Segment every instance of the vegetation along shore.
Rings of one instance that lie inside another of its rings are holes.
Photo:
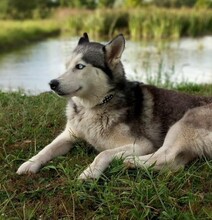
[[[133,40],[147,39],[176,38],[188,36],[192,37],[196,37],[206,35],[212,33],[212,10],[179,9],[166,9],[146,8],[144,9],[118,10],[115,11],[111,10],[97,10],[93,12],[83,11],[80,13],[75,12],[74,15],[69,17],[67,21],[65,29],[72,33],[74,35],[78,35],[85,30],[91,35],[95,37],[110,36],[121,32],[126,34]]]
[[[48,37],[57,35],[61,32],[59,26],[56,21],[50,20],[27,20],[23,21],[5,20],[1,20],[0,23],[0,52],[4,52],[10,50],[14,48],[22,47],[36,41],[41,40]]]
[[[19,47],[32,42],[51,36],[55,36],[61,34],[66,34],[70,36],[77,36],[86,31],[93,38],[107,38],[119,33],[123,33],[132,40],[151,39],[175,39],[186,36],[197,37],[212,33],[212,10],[208,9],[198,9],[200,10],[186,8],[180,9],[166,9],[148,8],[142,9],[132,9],[128,10],[124,9],[117,10],[107,9],[98,9],[93,11],[89,10],[78,10],[80,9],[64,11],[64,16],[60,16],[55,12],[51,19],[29,20],[20,21],[14,20],[0,20],[1,29],[0,30],[0,52],[8,51],[12,48]],[[59,11],[61,15],[63,11]]]

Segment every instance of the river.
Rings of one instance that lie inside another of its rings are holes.
[[[123,54],[122,60],[125,68],[126,74],[129,79],[147,82],[154,81],[160,78],[161,81],[168,80],[174,83],[186,82],[201,83],[212,83],[212,35],[198,39],[184,38],[177,41],[167,42],[138,42],[126,41],[126,48]],[[48,82],[52,79],[58,77],[65,69],[65,63],[77,43],[78,39],[76,38],[58,38],[54,39],[49,39],[0,56],[0,90],[5,91],[12,91],[23,90],[29,94],[38,94],[49,90]]]

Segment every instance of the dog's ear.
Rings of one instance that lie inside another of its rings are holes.
[[[87,43],[89,42],[89,38],[87,33],[84,33],[82,37],[79,39],[78,44],[78,45],[82,44]]]
[[[125,39],[123,35],[121,34],[120,34],[111,41],[106,45],[104,46],[104,50],[106,54],[107,63],[113,67],[120,62],[121,56],[124,50],[125,46]]]

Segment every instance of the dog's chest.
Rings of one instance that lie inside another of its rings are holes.
[[[120,146],[124,144],[130,143],[133,141],[129,134],[129,130],[128,126],[123,123],[122,124],[121,115],[119,111],[107,112],[109,111],[100,110],[98,111],[90,109],[83,109],[69,108],[67,112],[68,122],[68,127],[71,133],[73,131],[73,135],[77,137],[85,140],[92,145],[99,151]]]

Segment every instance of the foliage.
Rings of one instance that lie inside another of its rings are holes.
[[[149,1],[141,0],[122,0],[124,1],[116,0],[117,1],[109,0],[97,0],[99,1],[93,0],[87,0],[89,1],[83,0],[77,0],[73,1],[67,0],[59,0],[57,1],[59,6],[67,7],[83,8],[92,9],[102,7],[106,8],[110,8],[117,5],[120,7],[129,8],[142,7],[146,5],[153,5],[161,7],[175,8],[186,7],[194,7],[198,3],[199,7],[207,5],[212,2],[209,0],[153,0]],[[202,2],[200,3],[197,2]]]
[[[122,0],[124,1],[118,0],[115,1],[111,0],[73,0],[75,1],[67,0],[32,0],[28,1],[24,0],[0,0],[0,18],[13,19],[22,19],[37,18],[37,17],[41,18],[45,18],[51,15],[54,8],[62,7],[71,8],[86,9],[109,8],[114,8],[118,9],[123,8],[127,9],[132,8],[143,8],[146,6],[153,6],[171,8],[181,8],[186,7],[193,8],[191,7],[200,8],[212,8],[212,0],[154,0],[150,1],[142,0]]]
[[[77,0],[73,1],[70,1],[69,6],[76,7],[76,8],[80,8],[95,9],[96,7],[96,1],[94,0]]]
[[[157,6],[162,7],[174,8],[187,7],[193,7],[195,4],[197,0],[154,0],[151,2]]]
[[[103,8],[101,7],[106,8],[112,8],[114,5],[114,1],[112,0],[99,0],[98,3],[98,7]]]
[[[196,5],[195,3],[195,7],[200,8],[212,8],[212,1],[210,0],[197,0]]]
[[[124,0],[123,2],[123,6],[129,8],[127,7],[134,8],[142,5],[143,1],[144,0]]]
[[[0,14],[6,14],[7,12],[8,3],[7,0],[1,0],[0,3]]]
[[[47,0],[32,0],[28,1],[22,0],[1,0],[0,7],[0,11],[2,12],[1,17],[2,18],[22,19],[32,18],[34,17],[34,13],[38,14],[39,12],[39,17],[41,18],[45,18],[49,16],[50,12],[50,9],[55,6],[57,6],[58,5],[53,2],[55,1]]]
[[[96,153],[83,143],[79,143],[68,155],[56,158],[44,167],[38,174],[30,175],[18,176],[15,172],[21,163],[32,156],[48,143],[58,134],[62,131],[65,125],[65,117],[64,110],[66,101],[52,94],[42,94],[38,96],[25,96],[22,92],[18,93],[0,93],[0,140],[1,144],[0,159],[0,215],[2,220],[13,219],[107,219],[194,219],[211,219],[212,215],[212,199],[211,195],[212,189],[211,181],[212,175],[212,161],[208,161],[204,159],[195,161],[183,170],[178,171],[173,173],[168,171],[158,172],[154,172],[151,168],[147,170],[138,169],[132,170],[127,170],[120,160],[115,160],[98,181],[81,182],[77,180],[77,176],[95,157]],[[184,92],[199,94],[211,95],[211,85],[182,85],[177,88]]]

